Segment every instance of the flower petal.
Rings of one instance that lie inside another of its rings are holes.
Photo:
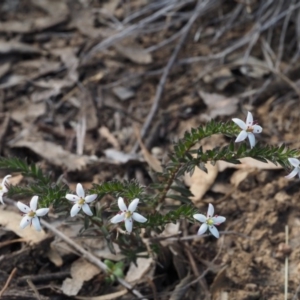
[[[127,231],[127,232],[131,233],[132,232],[133,222],[132,218],[126,218],[125,221],[125,227]]]
[[[19,201],[17,202],[17,206],[19,209],[20,210],[24,213],[28,213],[30,210],[30,208],[26,205]]]
[[[38,196],[33,196],[30,202],[30,207],[32,211],[36,211],[37,208]]]
[[[26,216],[23,217],[20,223],[20,227],[23,229],[31,223],[31,218],[26,215]]]
[[[147,219],[138,213],[134,212],[132,216],[133,219],[138,222],[143,223],[147,221]]]
[[[0,193],[0,201],[3,205],[4,204],[3,197],[3,193]]]
[[[248,135],[246,131],[244,130],[242,130],[237,137],[235,141],[237,144],[237,142],[241,142],[241,141],[245,140]]]
[[[236,118],[233,118],[232,121],[238,125],[241,129],[246,130],[247,128],[247,126],[245,122],[240,119]]]
[[[253,133],[261,133],[263,129],[262,127],[258,125],[254,125],[253,128]]]
[[[297,168],[299,167],[300,163],[300,161],[298,159],[294,158],[288,158],[289,161],[291,165]]]
[[[139,202],[139,200],[140,199],[136,198],[129,204],[128,210],[131,212],[134,212],[136,209]]]
[[[114,224],[124,221],[125,217],[125,213],[119,213],[110,220],[112,224],[113,223]]]
[[[124,199],[121,197],[119,197],[118,200],[118,205],[120,210],[123,211],[127,211],[127,207],[125,203],[124,204]]]
[[[211,225],[212,226],[208,226],[208,228],[212,235],[213,235],[217,238],[219,238],[219,232],[215,226]]]
[[[80,200],[80,197],[76,195],[70,194],[68,194],[64,197],[68,200],[74,202],[76,202]]]
[[[3,179],[1,185],[4,192],[7,192],[8,190],[6,186],[6,180],[7,182],[9,177],[10,179],[11,175],[6,175]]]
[[[81,184],[79,182],[76,187],[76,192],[79,197],[83,198],[85,197],[85,193],[83,188]]]
[[[213,217],[212,219],[214,223],[214,224],[218,224],[222,223],[226,221],[226,218],[222,216],[215,216],[217,217]]]
[[[209,203],[209,205],[207,213],[207,218],[212,217],[213,217],[214,213],[214,209],[213,205]]]
[[[253,133],[248,133],[248,138],[250,143],[250,147],[253,148],[255,145],[255,137]]]
[[[251,112],[248,112],[246,121],[246,125],[249,126],[250,124],[250,127],[253,123],[253,117]]]
[[[33,217],[32,220],[32,224],[37,231],[41,231],[41,229],[40,222],[38,217]]]
[[[286,176],[285,177],[285,178],[290,179],[297,175],[299,173],[299,169],[298,168],[294,168],[294,169],[291,173]]]
[[[94,215],[93,214],[88,204],[84,203],[82,207],[83,210],[85,214],[89,215],[90,216]]]
[[[205,223],[203,223],[200,227],[197,233],[199,235],[200,235],[204,234],[207,230],[208,229],[208,225]]]
[[[205,215],[201,214],[197,214],[193,215],[194,218],[200,222],[205,223],[207,219]]]
[[[36,215],[40,217],[43,216],[44,216],[49,212],[49,208],[40,208],[42,209],[38,209],[36,212]]]
[[[78,213],[80,210],[82,206],[82,205],[75,203],[77,204],[74,204],[72,208],[70,213],[71,217],[73,217],[78,214]]]
[[[93,195],[89,195],[85,197],[85,201],[86,203],[90,203],[96,199],[97,198],[97,194],[91,194]]]

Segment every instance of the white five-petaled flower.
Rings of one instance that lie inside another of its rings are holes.
[[[233,118],[232,121],[236,123],[242,130],[237,137],[235,141],[236,142],[240,142],[244,140],[248,137],[250,144],[250,145],[252,149],[255,145],[255,135],[253,134],[261,133],[262,131],[262,127],[258,125],[255,124],[255,122],[253,122],[253,117],[251,113],[249,111],[248,113],[246,123],[240,119],[236,118]]]
[[[24,214],[20,224],[20,227],[24,229],[27,226],[32,224],[35,228],[37,231],[41,231],[41,229],[40,222],[38,217],[44,216],[48,213],[49,209],[50,208],[43,208],[37,209],[38,196],[33,196],[30,202],[30,207],[20,202],[17,202],[17,206]]]
[[[1,184],[0,185],[0,201],[3,205],[4,204],[3,199],[3,197],[4,193],[8,192],[8,187],[7,189],[6,182],[7,182],[9,177],[11,177],[11,175],[8,175],[4,177]]]
[[[290,163],[294,168],[294,169],[289,175],[285,176],[285,178],[290,179],[297,175],[297,173],[300,179],[300,161],[298,159],[294,158],[288,158],[288,159]]]
[[[138,213],[135,212],[136,209],[139,202],[139,199],[135,199],[129,204],[128,209],[122,197],[118,197],[118,204],[120,211],[118,214],[111,219],[111,223],[118,223],[124,221],[127,232],[132,232],[133,223],[133,219],[134,220],[138,222],[143,223],[147,221],[147,219]]]
[[[75,203],[72,208],[70,213],[71,217],[73,217],[78,214],[78,213],[82,207],[83,212],[91,217],[93,214],[88,204],[95,200],[97,198],[97,194],[96,194],[85,196],[85,192],[81,184],[79,182],[76,187],[76,191],[77,195],[69,194],[66,195],[66,199]]]
[[[195,214],[193,217],[200,222],[203,223],[200,227],[198,231],[198,235],[202,235],[203,234],[208,230],[210,231],[212,235],[213,235],[217,238],[219,238],[219,233],[215,225],[218,225],[226,221],[226,218],[222,216],[216,216],[218,215],[213,216],[214,214],[214,208],[212,204],[209,204],[208,210],[207,212],[207,216],[206,216],[202,214]]]

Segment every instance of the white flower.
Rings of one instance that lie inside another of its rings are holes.
[[[298,159],[294,158],[288,158],[288,159],[290,163],[294,168],[294,169],[289,175],[285,176],[285,178],[290,179],[297,175],[297,173],[300,179],[300,161]]]
[[[115,216],[111,219],[111,223],[118,223],[124,221],[127,232],[132,232],[133,222],[133,220],[143,223],[147,221],[147,219],[138,213],[135,212],[136,209],[139,202],[139,199],[135,199],[130,203],[128,209],[122,197],[118,197],[118,204],[119,208],[121,211]]]
[[[97,198],[97,194],[90,195],[86,196],[83,188],[81,184],[79,182],[76,187],[76,191],[77,195],[69,194],[66,195],[66,199],[75,203],[72,208],[70,213],[71,217],[73,217],[78,214],[78,213],[82,207],[83,212],[91,217],[93,214],[88,204],[95,200]]]
[[[262,127],[258,125],[256,125],[253,121],[253,117],[251,113],[249,111],[248,113],[246,123],[240,119],[236,118],[233,118],[232,121],[236,123],[242,130],[237,137],[235,141],[236,142],[240,142],[244,140],[248,137],[250,144],[250,145],[252,149],[255,145],[255,137],[254,132],[255,134],[263,132],[262,131]]]
[[[8,175],[4,177],[0,186],[0,201],[3,205],[4,204],[3,199],[3,197],[4,193],[8,192],[8,187],[7,189],[6,182],[7,182],[9,177],[11,177],[11,175]]]
[[[18,201],[17,204],[18,208],[24,213],[24,215],[19,226],[24,229],[27,226],[33,224],[33,225],[37,231],[41,231],[41,229],[40,222],[38,217],[44,216],[48,213],[49,209],[50,208],[45,208],[37,209],[38,196],[33,196],[30,202],[30,207]]]
[[[222,216],[216,216],[218,215],[213,216],[214,214],[214,208],[212,204],[209,204],[208,210],[207,212],[207,216],[206,216],[202,214],[195,214],[193,217],[200,222],[204,223],[200,226],[200,227],[198,231],[198,235],[202,235],[203,234],[209,229],[209,230],[213,236],[214,235],[217,238],[219,238],[219,233],[215,225],[218,225],[226,221],[226,218]]]

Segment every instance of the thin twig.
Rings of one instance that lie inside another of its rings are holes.
[[[33,283],[30,279],[25,280],[27,281],[27,283],[29,286],[33,291],[35,295],[38,300],[42,300],[41,299],[40,295],[37,289]]]
[[[1,289],[0,294],[0,298],[1,298],[3,294],[8,287],[15,274],[17,270],[16,266],[12,271],[7,280],[3,288]]]
[[[41,219],[41,224],[44,226],[57,236],[59,237],[69,245],[79,252],[82,256],[84,258],[101,269],[102,271],[107,272],[108,270],[107,266],[104,263],[91,253],[86,250],[74,241],[58,230],[53,226],[47,222],[45,220]],[[146,300],[146,298],[138,291],[133,288],[129,283],[124,280],[120,278],[117,278],[117,281],[122,285],[131,293],[136,297],[139,299],[143,299]]]
[[[202,2],[201,0],[198,0],[197,5],[195,11],[187,23],[182,31],[181,37],[174,50],[172,55],[169,60],[164,70],[157,87],[156,92],[151,109],[149,113],[141,130],[141,136],[143,140],[152,122],[153,118],[157,112],[163,91],[164,91],[165,84],[170,71],[177,57],[177,56],[183,45],[192,26],[199,16],[200,15],[206,13],[208,9],[215,5],[219,2],[218,0]],[[139,143],[137,141],[131,151],[131,153],[135,153],[139,147]]]

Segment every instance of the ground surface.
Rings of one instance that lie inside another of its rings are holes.
[[[149,152],[160,161],[166,160],[173,141],[182,136],[185,131],[203,124],[212,118],[225,121],[235,117],[243,118],[250,110],[264,129],[259,138],[260,142],[275,145],[284,143],[294,148],[300,148],[299,116],[300,78],[299,1],[248,2],[236,1],[200,1],[197,10],[195,1],[122,1],[118,0],[98,1],[7,0],[0,3],[0,149],[2,157],[17,156],[37,163],[55,179],[60,178],[74,190],[77,182],[82,182],[87,189],[92,184],[114,179],[137,179],[146,186],[151,180],[149,158],[138,149],[136,128],[142,130],[142,140]],[[208,176],[200,172],[185,181],[195,196],[192,201],[204,214],[208,203],[213,203],[219,215],[226,216],[227,220],[220,228],[224,233],[219,240],[210,237],[194,240],[165,242],[158,259],[141,260],[136,270],[125,269],[125,279],[149,299],[204,299],[225,300],[284,299],[285,257],[289,254],[288,283],[288,299],[298,299],[297,290],[300,283],[300,224],[299,179],[287,181],[284,177],[289,171],[246,159],[238,169],[222,164],[210,168]],[[2,206],[0,219],[0,287],[3,299],[70,299],[107,299],[136,299],[123,286],[105,284],[104,275],[77,255],[72,249],[51,235],[19,231],[15,210]],[[79,226],[63,222],[53,213],[48,221],[99,257],[117,260],[121,257],[112,256],[102,240],[77,237]],[[183,222],[168,229],[170,236],[182,231],[184,236],[195,234],[199,226]],[[230,140],[222,136],[203,142],[207,148],[223,145]],[[12,174],[11,184],[26,184],[21,174]],[[158,84],[169,61],[170,70],[165,80]],[[157,104],[154,115],[146,121],[153,104]],[[195,22],[188,28],[184,26],[196,15]],[[288,242],[285,246],[287,224],[289,233]],[[165,87],[161,95],[159,87]]]

